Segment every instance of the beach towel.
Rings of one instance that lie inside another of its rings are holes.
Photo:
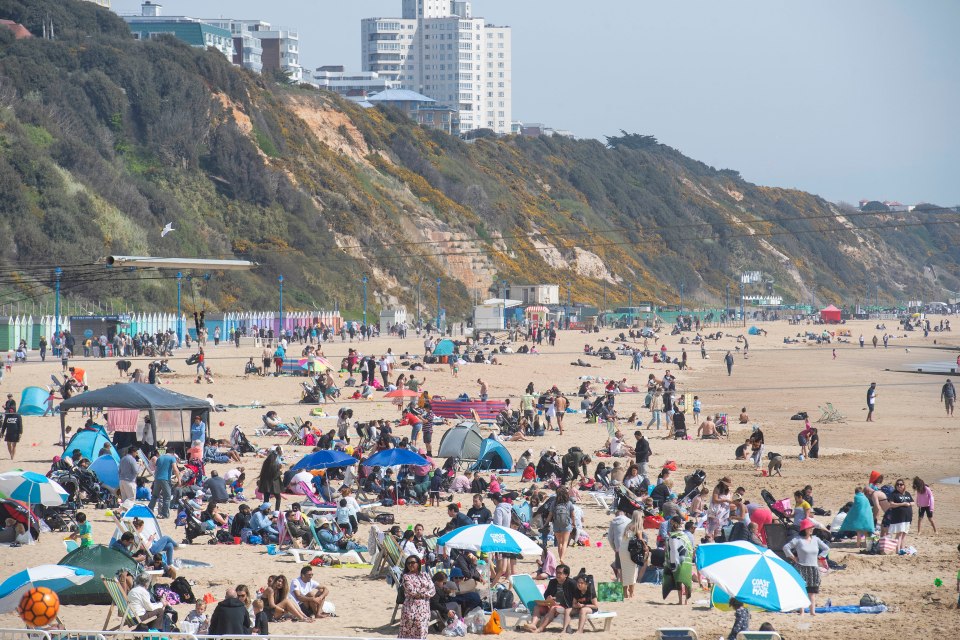
[[[874,532],[874,527],[873,512],[869,501],[863,493],[855,493],[853,504],[839,530],[841,532]]]

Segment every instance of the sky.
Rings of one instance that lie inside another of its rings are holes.
[[[711,166],[737,170],[751,183],[807,190],[833,201],[858,202],[861,198],[951,206],[960,204],[960,48],[955,35],[960,22],[960,3],[955,0],[803,0],[665,0],[474,0],[473,13],[495,24],[513,26],[514,120],[542,123],[598,140],[623,130],[649,135]],[[300,31],[301,64],[307,69],[342,63],[349,70],[360,70],[360,18],[400,16],[401,0],[281,0],[270,3],[254,0],[160,0],[166,15],[260,19]],[[139,13],[140,0],[112,0],[117,13]]]

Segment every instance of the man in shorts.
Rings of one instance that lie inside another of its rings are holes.
[[[956,401],[956,390],[950,379],[947,379],[941,390],[941,399],[944,403],[947,416],[953,417],[955,399]]]

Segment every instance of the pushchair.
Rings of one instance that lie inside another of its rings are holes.
[[[614,489],[616,501],[613,511],[623,511],[628,517],[632,517],[633,512],[637,510],[643,511],[643,505],[639,498],[628,489],[622,485],[617,485]]]
[[[181,499],[179,504],[180,508],[176,522],[176,526],[185,526],[185,538],[184,542],[187,544],[192,544],[193,540],[205,534],[204,528],[198,516],[186,499]]]
[[[706,479],[706,472],[700,468],[695,471],[684,478],[685,483],[684,492],[680,502],[690,502],[699,491]]]
[[[305,383],[301,383],[303,389],[300,401],[301,404],[319,404],[321,401],[321,392],[318,387]]]
[[[593,402],[589,409],[586,410],[585,415],[588,421],[596,422],[603,408],[605,400],[604,396],[598,396]]]
[[[505,410],[498,413],[495,421],[500,430],[500,433],[505,436],[511,436],[519,430],[519,417],[513,412],[508,412]]]
[[[238,454],[242,455],[248,453],[256,453],[256,449],[241,430],[239,425],[235,425],[231,433],[230,438],[231,446]]]

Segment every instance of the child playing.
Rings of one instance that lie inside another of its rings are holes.
[[[207,607],[206,602],[202,599],[197,599],[194,610],[190,611],[185,617],[185,621],[197,625],[195,634],[203,635],[207,633],[209,628],[209,620],[205,612]]]
[[[335,519],[338,526],[344,533],[352,533],[352,526],[350,521],[350,517],[352,514],[352,509],[349,507],[346,499],[341,498],[335,514]]]
[[[459,359],[455,356],[451,356],[449,362],[449,366],[451,370],[453,378],[458,378],[459,366]]]
[[[735,598],[731,597],[729,601],[729,605],[735,612],[735,620],[727,640],[736,640],[738,633],[749,630],[750,618],[750,611],[744,607],[743,603]]]
[[[429,506],[440,506],[440,494],[443,477],[443,472],[438,469],[433,471],[433,474],[430,482],[429,495]]]
[[[80,545],[86,547],[93,546],[92,529],[92,525],[87,520],[85,513],[78,511],[75,517],[77,524],[76,530],[71,533],[68,539],[78,541]]]
[[[246,500],[244,493],[245,472],[241,472],[239,475],[230,486],[231,492],[232,493],[231,498],[236,502],[245,502]]]
[[[257,598],[252,604],[254,615],[253,627],[252,631],[258,635],[269,635],[269,618],[267,614],[264,610],[264,603],[261,598]]]
[[[693,415],[695,423],[699,423],[699,419],[701,411],[702,405],[701,407],[701,402],[698,396],[694,396],[693,403]]]

